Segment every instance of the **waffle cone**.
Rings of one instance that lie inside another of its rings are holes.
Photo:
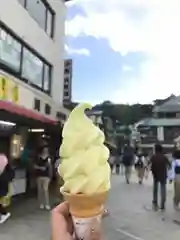
[[[103,213],[104,205],[108,195],[108,191],[91,195],[79,194],[72,194],[65,192],[62,191],[63,196],[64,194],[64,199],[69,203],[70,209],[70,213],[75,217],[86,218],[100,215]]]

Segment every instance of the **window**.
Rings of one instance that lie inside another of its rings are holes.
[[[51,84],[50,80],[51,76],[51,70],[50,66],[49,66],[46,64],[44,64],[44,84],[43,89],[48,92],[50,93],[51,91]]]
[[[27,0],[26,7],[27,10],[33,18],[37,21],[41,28],[42,27],[44,30],[46,26],[46,8],[44,4],[41,0]]]
[[[66,120],[66,115],[64,113],[58,112],[57,111],[56,116],[58,119]]]
[[[32,86],[48,94],[52,93],[51,92],[52,66],[44,59],[28,47],[28,46],[24,41],[20,39],[16,36],[8,29],[1,22],[0,25],[0,68],[20,79],[26,82]],[[16,89],[14,89],[14,96],[16,96]]]
[[[18,1],[24,8],[25,5],[25,1],[27,0],[18,0]]]
[[[55,28],[54,23],[54,14],[52,14],[52,12],[48,10],[47,11],[47,18],[46,22],[47,20],[46,25],[46,31],[49,36],[53,37],[54,33],[54,26]]]
[[[38,111],[40,111],[40,100],[38,99],[34,99],[34,109]]]
[[[15,70],[15,71],[19,72],[20,70],[21,52],[22,47],[20,43],[14,38],[5,31],[2,29],[0,29],[0,60],[3,64],[7,65]]]
[[[51,107],[47,104],[45,104],[45,114],[50,115],[51,113]]]
[[[23,53],[22,70],[22,77],[28,80],[29,80],[29,82],[39,87],[39,88],[43,88],[43,80],[42,82],[43,76],[43,62],[37,57],[28,50],[27,49],[23,49]]]
[[[18,0],[23,7],[26,8],[30,15],[34,18],[41,28],[43,28],[50,37],[53,37],[54,33],[54,26],[55,20],[54,22],[55,15],[54,11],[51,8],[46,1],[47,0]]]

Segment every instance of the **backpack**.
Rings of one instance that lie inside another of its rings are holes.
[[[142,159],[143,156],[139,155],[141,156],[137,156],[138,159],[135,164],[135,167],[143,168],[144,164],[143,160]]]

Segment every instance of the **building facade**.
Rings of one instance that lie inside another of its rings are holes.
[[[50,118],[55,120],[56,118],[57,111],[67,111],[62,107],[63,103],[64,68],[64,62],[63,58],[64,54],[64,25],[66,10],[66,8],[63,0],[53,1],[55,0],[0,0],[0,57],[0,69],[1,99],[15,102],[17,104],[38,112]]]
[[[0,129],[4,129],[0,133],[1,147],[0,152],[6,154],[15,170],[15,178],[12,185],[13,187],[12,191],[14,195],[24,193],[27,188],[27,182],[26,175],[29,158],[27,152],[35,153],[37,146],[42,140],[43,135],[39,134],[39,130],[45,133],[52,134],[50,138],[54,141],[51,145],[53,146],[59,141],[60,135],[60,121],[65,121],[69,111],[63,107],[64,89],[64,33],[66,9],[64,0],[0,0]],[[34,139],[28,143],[28,139]]]
[[[92,110],[87,111],[87,114],[88,116],[94,123],[96,125],[104,132],[105,136],[105,144],[110,148],[117,148],[116,141],[115,131],[114,130],[112,120],[110,117],[106,116],[104,116],[103,111],[99,110],[92,109]]]
[[[170,98],[162,104],[158,106],[155,106],[153,110],[153,116],[150,118],[143,119],[143,120],[136,124],[136,126],[138,130],[141,134],[141,145],[144,147],[150,147],[154,145],[154,143],[159,142],[164,145],[164,147],[168,148],[172,148],[174,147],[175,139],[177,139],[180,135],[180,97],[172,96]]]

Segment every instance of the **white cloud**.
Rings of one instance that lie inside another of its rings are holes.
[[[76,49],[71,48],[66,45],[65,46],[65,50],[67,54],[72,55],[81,55],[90,56],[90,51],[87,49],[86,48]]]
[[[180,94],[180,29],[179,25],[180,21],[180,13],[179,15],[180,4],[180,0],[145,0],[105,0],[74,0],[71,4],[76,4],[84,10],[85,16],[78,15],[71,20],[67,22],[66,27],[67,34],[76,37],[83,35],[96,37],[98,39],[107,39],[111,48],[115,51],[125,55],[130,52],[136,52],[138,51],[146,53],[150,60],[141,65],[139,76],[131,79],[114,94],[112,100],[127,102],[148,102],[156,98],[165,97],[171,93]]]
[[[133,69],[132,66],[126,65],[125,64],[122,68],[123,72],[128,72],[132,70]]]

